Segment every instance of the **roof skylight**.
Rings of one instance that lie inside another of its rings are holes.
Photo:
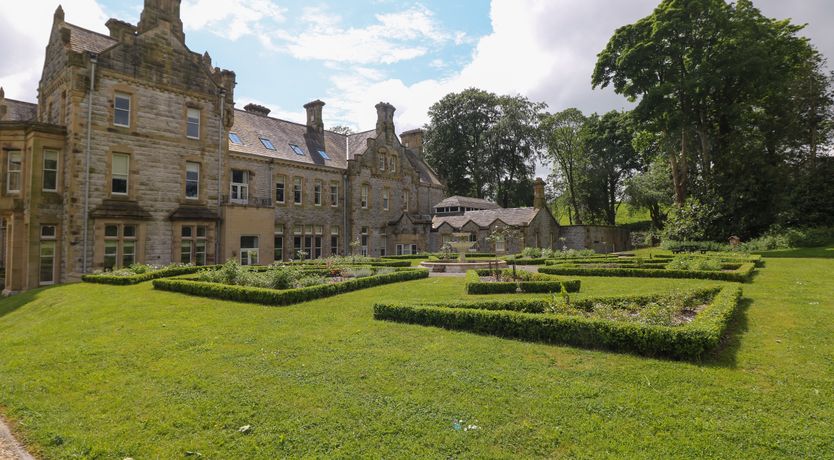
[[[276,150],[276,149],[270,140],[266,138],[261,138],[263,137],[259,138],[264,147],[270,150]]]
[[[294,144],[289,144],[294,153],[300,156],[304,156],[305,154],[304,152],[298,145]]]
[[[322,158],[323,158],[326,160],[331,160],[331,159],[327,153],[323,150],[319,150],[318,152]]]
[[[231,132],[229,134],[229,139],[231,143],[238,145],[242,145],[243,143],[241,139],[238,134]]]

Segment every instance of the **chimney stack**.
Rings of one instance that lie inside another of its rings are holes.
[[[144,6],[138,25],[138,33],[141,34],[151,30],[163,23],[169,24],[172,34],[177,37],[180,41],[185,42],[183,29],[183,25],[180,15],[180,8],[181,0],[145,0]]]
[[[252,103],[250,103],[243,107],[246,112],[256,114],[262,116],[267,116],[271,111],[270,109],[264,106]]]
[[[402,144],[407,148],[417,153],[421,158],[423,155],[423,137],[424,131],[418,128],[401,133],[400,136]]]
[[[547,207],[547,204],[545,196],[545,184],[542,179],[537,177],[534,183],[534,198],[533,202],[534,208],[539,209],[543,209]]]
[[[307,113],[307,124],[308,132],[320,134],[323,134],[324,130],[323,117],[323,106],[326,104],[320,100],[316,100],[303,105]]]
[[[133,38],[137,30],[136,26],[117,19],[111,18],[104,24],[108,27],[111,37],[123,43],[130,42]]]
[[[390,143],[395,135],[394,128],[394,117],[395,107],[389,103],[381,102],[375,106],[377,112],[378,118],[376,127],[377,139],[380,140],[383,138]]]
[[[4,90],[1,86],[0,89],[0,120],[3,120],[7,112],[7,107],[5,101],[5,94]]]

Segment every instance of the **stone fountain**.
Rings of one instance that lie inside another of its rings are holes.
[[[458,259],[455,261],[425,261],[419,265],[434,272],[459,273],[464,273],[469,270],[497,268],[507,268],[506,261],[498,259],[481,259],[470,261],[466,259],[466,253],[473,248],[474,243],[469,241],[470,233],[453,233],[454,240],[448,243],[458,254]]]

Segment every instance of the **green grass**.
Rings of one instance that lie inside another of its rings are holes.
[[[148,283],[126,287],[80,284],[37,290],[0,301],[0,412],[13,421],[16,433],[37,454],[45,458],[179,458],[189,451],[211,458],[342,457],[469,457],[715,458],[741,456],[749,458],[825,458],[834,452],[834,320],[833,260],[821,257],[832,250],[802,251],[802,258],[769,258],[752,283],[744,286],[746,300],[725,344],[700,363],[668,361],[607,352],[523,342],[371,319],[373,302],[463,300],[463,278],[435,278],[383,286],[287,307],[264,307],[154,291]],[[720,284],[715,281],[582,277],[582,296],[650,293]],[[480,426],[476,431],[454,431],[453,418]],[[250,435],[237,432],[244,424],[253,426]]]

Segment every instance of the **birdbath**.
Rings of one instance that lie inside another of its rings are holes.
[[[470,236],[469,233],[453,233],[452,235],[456,240],[448,243],[451,247],[457,251],[459,255],[457,260],[460,262],[465,262],[466,260],[465,253],[473,247],[473,242],[468,240]]]

